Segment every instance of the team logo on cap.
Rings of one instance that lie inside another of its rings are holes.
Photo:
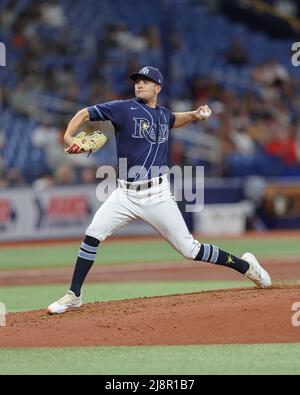
[[[149,68],[147,67],[145,67],[141,69],[141,73],[144,74],[146,74],[146,76],[149,72]]]

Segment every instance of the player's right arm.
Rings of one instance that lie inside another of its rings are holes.
[[[84,108],[76,113],[69,123],[65,133],[64,138],[65,148],[67,148],[71,146],[73,142],[73,137],[80,129],[84,124],[85,122],[89,121],[89,113],[87,108]]]
[[[74,135],[81,129],[85,122],[89,121],[93,122],[100,121],[111,121],[117,127],[121,122],[122,115],[123,109],[123,105],[121,100],[113,101],[101,104],[97,104],[83,109],[77,112],[70,122],[65,133],[64,137],[65,149],[69,148],[72,144]]]

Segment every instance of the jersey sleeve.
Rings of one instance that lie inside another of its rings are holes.
[[[122,112],[123,114],[123,108],[122,101],[120,100],[117,100],[113,101],[101,104],[97,104],[93,106],[88,107],[88,109],[89,117],[90,121],[111,121],[114,125],[118,126],[121,122]]]
[[[170,110],[169,115],[169,129],[172,129],[174,125],[175,121],[175,117],[174,112],[173,114]]]

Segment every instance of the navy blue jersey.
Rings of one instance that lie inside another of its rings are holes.
[[[153,177],[153,170],[151,176],[151,169],[163,166],[167,166],[167,159],[169,130],[173,127],[175,120],[175,116],[172,112],[165,108],[157,105],[155,109],[151,108],[138,99],[132,99],[130,100],[118,100],[88,107],[89,117],[91,121],[105,121],[110,120],[114,126],[116,134],[116,140],[118,161],[121,158],[127,158],[127,166],[128,170],[135,166],[142,167],[140,171],[136,171],[134,177],[127,176],[119,174],[119,178],[127,179],[130,181],[146,179]],[[163,174],[167,171],[165,170],[155,175],[155,176]]]

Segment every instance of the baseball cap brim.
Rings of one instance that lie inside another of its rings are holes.
[[[155,80],[150,77],[146,76],[145,74],[139,73],[131,73],[129,76],[131,80],[136,81],[136,80],[138,77],[142,77],[144,79],[150,80],[154,82],[159,85],[162,85]]]

